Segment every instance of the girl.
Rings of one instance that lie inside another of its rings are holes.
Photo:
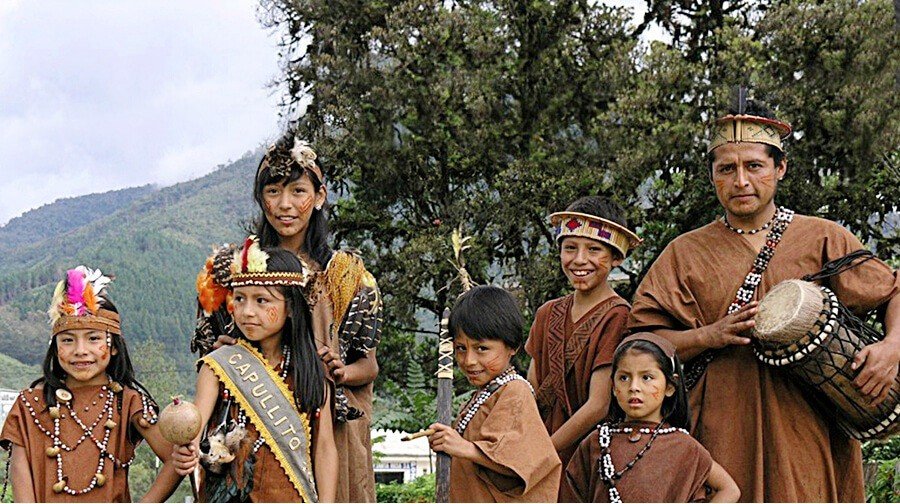
[[[3,448],[11,450],[7,478],[11,477],[14,502],[131,502],[128,484],[128,467],[134,459],[136,447],[144,438],[164,463],[159,476],[142,501],[163,502],[170,496],[180,481],[170,457],[172,445],[163,438],[156,426],[158,408],[147,390],[137,381],[122,333],[117,309],[106,296],[106,289],[111,280],[99,271],[80,266],[67,271],[65,279],[58,283],[48,312],[52,326],[50,343],[43,365],[43,376],[20,394],[6,420],[0,439]]]
[[[437,423],[430,426],[434,433],[428,437],[432,450],[446,453],[452,457],[450,476],[450,502],[556,502],[560,477],[561,465],[549,437],[541,422],[530,385],[512,367],[511,360],[521,346],[523,321],[515,301],[509,293],[497,287],[479,286],[459,297],[450,315],[449,330],[453,336],[457,363],[471,384],[479,388],[462,410],[452,427]]]
[[[341,502],[375,502],[375,486],[370,434],[374,382],[379,372],[375,351],[381,336],[382,312],[381,298],[375,279],[366,269],[361,259],[351,252],[333,251],[328,244],[328,225],[326,215],[327,196],[322,170],[317,161],[317,154],[305,143],[297,140],[292,133],[287,133],[269,148],[259,164],[254,187],[254,197],[261,211],[254,228],[263,248],[283,248],[297,255],[316,272],[306,289],[311,308],[312,324],[320,356],[326,366],[327,377],[334,385],[334,435],[338,450],[338,480],[337,499]],[[225,328],[228,324],[215,324],[208,315],[199,321],[206,333],[199,338],[211,344],[218,337],[217,345],[234,343],[234,339],[211,330],[215,326]],[[210,261],[207,268],[212,270],[214,261]],[[203,348],[203,342],[194,346]]]
[[[538,309],[525,349],[532,358],[527,377],[534,387],[541,416],[565,467],[581,439],[606,415],[609,402],[609,368],[614,350],[623,337],[630,307],[627,302],[615,293],[607,281],[611,270],[623,262],[630,249],[640,243],[640,239],[628,229],[622,208],[605,198],[590,195],[573,202],[565,211],[550,215],[560,249],[560,264],[573,289],[573,293],[548,302]]]
[[[207,428],[207,437],[200,446],[206,466],[201,496],[207,502],[242,502],[333,501],[335,497],[337,456],[332,430],[332,419],[323,366],[317,355],[309,320],[309,309],[301,289],[309,282],[309,272],[292,253],[282,249],[261,250],[255,238],[251,236],[233,256],[230,280],[234,320],[241,334],[237,344],[225,346],[201,358],[195,403]],[[197,451],[192,447],[180,447],[176,454],[180,474],[189,473],[197,463]]]
[[[606,420],[581,443],[566,469],[565,482],[560,501],[577,502],[686,502],[708,499],[713,502],[736,502],[741,492],[731,477],[688,432],[690,428],[690,415],[680,362],[670,341],[651,333],[640,333],[624,339],[615,352],[612,367],[614,401]]]

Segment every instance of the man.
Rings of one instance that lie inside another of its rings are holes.
[[[782,139],[790,134],[790,126],[775,119],[769,110],[751,101],[716,122],[708,152],[710,177],[725,217],[672,240],[652,266],[636,292],[629,326],[632,331],[651,331],[670,339],[693,371],[684,373],[697,381],[690,394],[696,437],[737,481],[744,501],[863,501],[864,495],[860,446],[811,407],[798,383],[783,371],[758,362],[751,349],[749,335],[757,309],[757,301],[779,282],[819,271],[825,263],[864,247],[850,232],[832,221],[799,215],[775,205],[777,184],[788,172]],[[854,369],[862,369],[853,383],[876,404],[884,400],[897,376],[900,351],[900,275],[875,258],[825,281],[844,304],[858,315],[877,307],[884,309],[886,334],[884,340],[866,347],[854,358]],[[748,275],[755,263],[758,276]]]

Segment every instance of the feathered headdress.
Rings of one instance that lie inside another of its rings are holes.
[[[234,254],[234,259],[231,266],[232,272],[230,283],[230,288],[252,285],[272,286],[276,285],[305,287],[311,276],[310,270],[304,265],[301,272],[268,271],[268,265],[269,255],[259,247],[257,236],[251,236],[246,239],[242,248]]]
[[[198,295],[198,302],[207,318],[221,307],[223,302],[230,302],[231,293],[228,287],[231,274],[231,266],[235,249],[234,245],[227,244],[213,250],[213,255],[207,258],[204,269],[201,270],[196,279],[196,287]]]
[[[103,275],[99,269],[94,270],[82,265],[72,269],[68,270],[64,279],[57,284],[48,312],[53,336],[66,330],[73,329],[98,329],[121,335],[119,314],[101,307],[104,302],[101,295],[111,281],[110,277]]]
[[[316,163],[317,155],[307,141],[294,137],[292,147],[288,150],[285,140],[281,140],[268,149],[259,166],[257,174],[257,179],[263,171],[268,169],[270,175],[275,178],[288,177],[291,172],[291,165],[294,163],[314,174],[321,183],[324,179],[321,169]]]

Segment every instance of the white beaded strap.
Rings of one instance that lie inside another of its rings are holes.
[[[456,427],[457,432],[462,435],[469,423],[486,400],[504,385],[515,380],[523,380],[534,395],[534,390],[530,383],[524,378],[517,374],[514,368],[511,367],[496,377],[478,391],[472,398],[463,410],[461,417]]]

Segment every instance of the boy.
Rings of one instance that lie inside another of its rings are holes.
[[[620,207],[606,198],[590,196],[575,201],[564,211],[550,215],[560,249],[561,266],[575,292],[548,302],[538,309],[525,349],[532,358],[528,371],[528,379],[535,389],[537,402],[544,424],[565,467],[581,440],[607,413],[611,391],[609,369],[615,349],[623,337],[628,318],[629,304],[614,292],[607,282],[610,271],[621,264],[631,249],[642,241],[628,229]]]
[[[449,454],[451,458],[450,502],[543,502],[556,500],[560,481],[561,463],[543,426],[529,383],[517,374],[510,361],[522,344],[523,320],[513,297],[503,289],[479,285],[457,299],[449,320],[449,329],[454,338],[454,347],[457,363],[471,384],[479,388],[461,411],[452,427],[437,423],[430,426],[435,432],[428,438],[433,450]]]

